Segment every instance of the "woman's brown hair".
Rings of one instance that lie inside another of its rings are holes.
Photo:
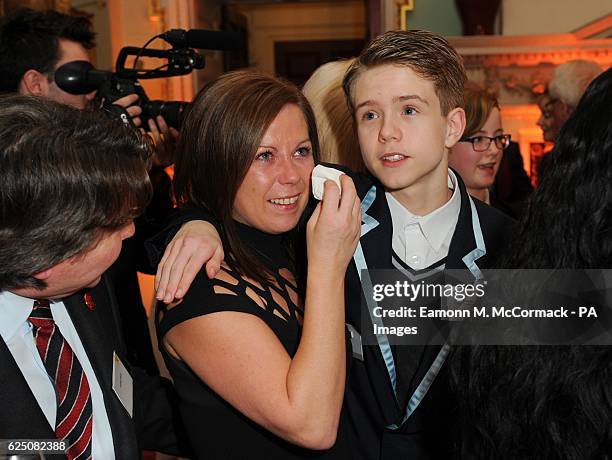
[[[477,133],[483,126],[494,108],[501,109],[495,96],[490,93],[486,90],[470,82],[465,86],[464,93],[464,107],[466,115],[466,126],[463,137],[468,137]]]
[[[175,169],[174,182],[175,196],[180,207],[194,207],[207,209],[219,224],[226,251],[226,263],[242,274],[263,283],[270,273],[263,273],[261,260],[241,242],[237,235],[232,213],[236,194],[254,158],[262,138],[271,123],[285,105],[294,104],[300,108],[307,123],[314,159],[318,162],[319,148],[315,119],[310,105],[299,89],[292,84],[253,70],[243,70],[226,73],[213,81],[200,91],[191,105],[182,126]]]

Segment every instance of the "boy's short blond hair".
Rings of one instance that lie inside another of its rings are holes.
[[[424,30],[411,30],[409,31],[389,31],[377,37],[371,41],[347,71],[343,80],[343,86],[349,108],[354,116],[355,109],[353,101],[353,94],[354,84],[359,75],[370,68],[388,64],[408,67],[422,78],[433,82],[436,94],[439,98],[442,115],[447,115],[452,109],[463,106],[463,90],[467,78],[461,57],[453,47],[441,36]]]

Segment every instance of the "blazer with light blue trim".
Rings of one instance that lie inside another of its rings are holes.
[[[396,399],[381,351],[377,346],[363,346],[364,360],[353,358],[349,371],[346,402],[353,438],[351,444],[354,448],[352,458],[372,460],[403,459],[420,460],[450,458],[453,450],[452,431],[454,403],[448,383],[447,364],[443,366],[423,400],[408,420],[396,430],[386,429],[389,425],[401,423],[406,407],[400,407]],[[366,213],[379,223],[360,238],[361,245],[369,269],[392,269],[392,220],[382,184],[369,175],[351,173],[346,169],[333,165],[346,172],[353,178],[359,197],[363,200],[370,189],[375,186],[375,199]],[[479,268],[491,268],[494,264],[494,258],[509,241],[516,227],[516,222],[499,211],[479,201],[474,199],[487,253],[476,261]],[[466,188],[460,177],[456,173],[461,197],[461,207],[458,221],[450,245],[446,263],[448,269],[467,269],[462,259],[476,248],[472,219],[472,212]],[[361,335],[370,334],[369,343],[376,343],[369,320],[362,324],[362,305],[366,304],[354,260],[347,271],[345,283],[346,319]],[[408,393],[412,394],[433,362],[441,347],[425,346],[411,352],[414,377]]]

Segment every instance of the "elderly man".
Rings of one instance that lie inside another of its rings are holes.
[[[561,128],[577,105],[584,92],[592,80],[600,74],[603,70],[596,62],[585,60],[572,60],[558,66],[554,71],[553,76],[548,86],[548,93],[540,99],[539,104],[542,114],[538,122],[543,132],[544,141],[554,142]]]
[[[169,382],[132,367],[128,363],[113,291],[104,273],[119,255],[123,240],[134,233],[133,219],[146,207],[152,193],[148,173],[150,146],[138,133],[94,111],[81,111],[46,99],[23,96],[5,96],[0,99],[0,287],[0,408],[0,439],[60,440],[68,458],[130,459],[139,458],[140,448],[178,453],[174,408],[170,401],[173,395]],[[43,451],[58,444],[39,444]],[[13,443],[9,456],[21,445]]]

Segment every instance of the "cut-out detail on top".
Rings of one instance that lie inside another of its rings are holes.
[[[166,312],[176,307],[182,303],[184,299],[179,299],[172,302],[169,304],[164,304],[163,302],[159,301],[157,302],[162,305],[163,305],[163,308],[159,308],[157,309],[158,311],[157,315],[159,320],[161,321],[165,315],[165,311]]]
[[[235,292],[229,289],[222,286],[215,285],[213,287],[215,294],[221,294],[232,295],[236,296],[239,295]]]
[[[231,273],[221,270],[220,270],[216,276],[215,279],[227,283],[234,285],[232,286],[237,286],[238,284],[238,280]],[[222,267],[226,267],[225,263]]]
[[[220,312],[235,312],[257,318],[266,325],[290,358],[294,357],[298,351],[302,329],[298,321],[302,312],[303,299],[298,299],[297,293],[302,294],[302,286],[296,287],[293,253],[289,238],[294,235],[270,235],[236,222],[239,238],[262,258],[254,268],[261,273],[266,272],[266,279],[261,281],[263,287],[242,278],[239,272],[232,272],[225,267],[216,280],[212,280],[200,269],[180,306],[168,311],[163,321],[158,322],[158,337],[163,338],[174,327],[189,320]],[[215,392],[185,363],[173,356],[160,340],[162,354],[182,400],[181,411],[184,418],[187,432],[195,451],[207,458],[248,458],[255,457],[275,460],[325,458],[344,459],[349,457],[345,441],[348,429],[339,429],[337,446],[324,453],[301,448],[278,437],[247,417]],[[249,337],[238,337],[228,334],[226,340],[244,342],[248,354],[257,343],[258,335],[254,329],[252,334],[246,332]],[[245,291],[248,286],[253,296],[259,298],[264,307],[260,307]],[[221,348],[217,351],[228,360],[234,359]],[[223,321],[234,321],[235,315],[226,315]],[[349,426],[341,421],[339,427]],[[237,438],[249,442],[236,442]],[[226,289],[232,293],[221,294]]]
[[[273,274],[274,278],[270,283],[264,286],[253,280],[241,276],[227,265],[223,264],[217,276],[211,280],[215,294],[239,296],[244,295],[261,308],[286,321],[293,318],[301,324],[303,316],[303,308],[300,304],[297,288],[292,274],[288,269],[284,268]]]

